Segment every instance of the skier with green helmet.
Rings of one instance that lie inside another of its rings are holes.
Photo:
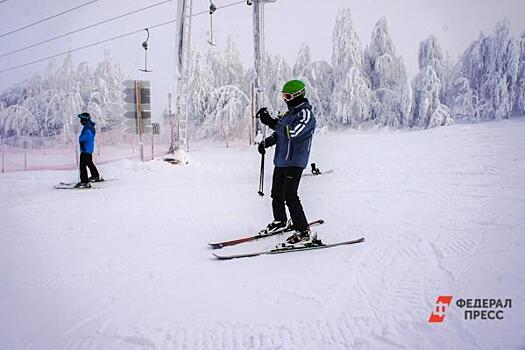
[[[288,107],[288,112],[277,118],[273,118],[266,108],[261,108],[257,113],[257,118],[264,124],[271,128],[274,132],[259,144],[258,151],[262,154],[266,153],[265,148],[276,146],[274,157],[274,167],[271,195],[274,220],[260,234],[270,234],[284,229],[287,225],[287,216],[285,206],[287,206],[291,217],[291,224],[294,232],[285,242],[290,245],[311,243],[317,240],[316,235],[311,233],[300,199],[297,193],[303,170],[307,166],[313,136],[316,124],[311,105],[306,97],[306,86],[301,80],[292,80],[285,83],[281,91],[282,96]]]

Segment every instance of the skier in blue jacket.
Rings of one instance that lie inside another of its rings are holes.
[[[96,167],[93,162],[92,155],[94,151],[95,136],[96,132],[95,127],[95,123],[92,121],[89,113],[85,112],[77,116],[83,126],[82,130],[79,136],[80,156],[80,182],[74,187],[81,188],[91,188],[90,182],[96,182],[103,181]],[[88,178],[87,168],[89,168],[91,174],[91,178]]]
[[[257,116],[261,122],[275,131],[260,143],[258,149],[259,153],[264,154],[267,148],[275,145],[274,168],[271,193],[274,221],[268,225],[263,234],[271,233],[283,229],[287,224],[287,219],[285,203],[289,210],[294,232],[285,242],[293,245],[298,243],[305,244],[316,240],[316,234],[312,235],[300,200],[297,192],[303,170],[307,165],[316,122],[311,106],[306,98],[306,88],[304,82],[297,80],[290,80],[283,86],[282,95],[288,107],[288,111],[279,118],[273,118],[265,107],[258,111]]]

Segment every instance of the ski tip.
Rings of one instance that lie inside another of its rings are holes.
[[[224,246],[220,243],[208,243],[209,247],[211,247],[213,249],[219,249],[223,247]]]
[[[365,241],[365,239],[366,238],[362,237],[360,238],[355,241],[356,243],[360,243]]]
[[[217,255],[219,254],[212,253],[212,254],[216,259],[221,260],[228,260],[232,259],[232,257]]]

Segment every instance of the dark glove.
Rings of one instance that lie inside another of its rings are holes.
[[[260,142],[262,143],[259,143],[258,148],[258,152],[262,155],[263,155],[267,152],[265,150],[265,146],[264,142]]]
[[[259,118],[261,122],[262,123],[268,126],[273,129],[274,129],[277,123],[277,119],[272,118],[266,107],[260,108],[256,115],[256,118]]]

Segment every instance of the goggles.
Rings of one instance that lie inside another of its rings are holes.
[[[289,101],[305,93],[306,89],[304,88],[294,93],[288,93],[282,92],[282,96],[284,100],[288,102]]]

